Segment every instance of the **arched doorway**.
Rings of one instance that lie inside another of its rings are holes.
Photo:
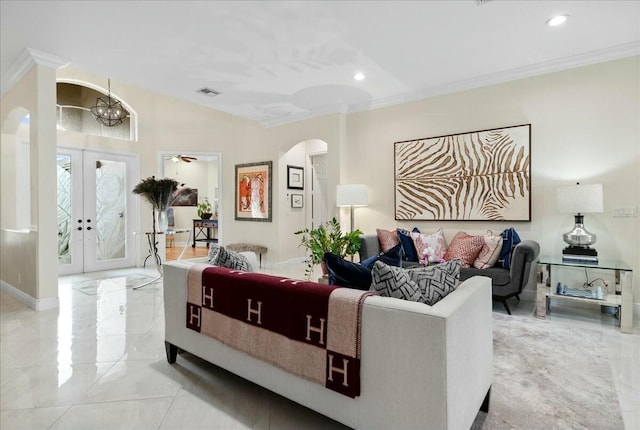
[[[304,249],[298,246],[298,239],[294,233],[305,228],[315,226],[332,216],[328,203],[327,173],[328,169],[327,154],[328,146],[325,141],[318,139],[310,139],[298,143],[281,156],[279,160],[280,182],[278,189],[281,195],[286,195],[286,200],[279,205],[280,225],[279,231],[281,260],[304,259]],[[304,182],[303,189],[288,187],[288,167],[304,168]],[[297,202],[302,201],[302,206]]]

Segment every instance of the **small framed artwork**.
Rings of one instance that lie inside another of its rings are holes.
[[[235,220],[250,221],[257,221],[272,222],[272,206],[271,202],[272,190],[272,161],[261,162],[235,165]]]
[[[291,197],[291,207],[294,208],[303,208],[303,195],[301,194],[292,194]]]
[[[304,168],[302,167],[287,165],[287,189],[295,189],[304,190]]]
[[[194,188],[189,188],[185,189],[178,189],[174,194],[174,199],[171,206],[197,206],[198,196],[198,190]]]

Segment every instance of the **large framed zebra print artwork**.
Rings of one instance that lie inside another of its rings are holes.
[[[476,221],[531,221],[531,165],[530,160],[531,124],[520,125],[398,142],[394,143],[395,185],[395,220]]]

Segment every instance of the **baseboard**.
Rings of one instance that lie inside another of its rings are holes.
[[[0,289],[33,310],[37,311],[41,311],[58,308],[59,306],[59,301],[57,297],[53,298],[37,299],[20,290],[7,282],[0,280]]]
[[[300,258],[295,258],[287,260],[280,262],[265,262],[263,259],[263,268],[275,270],[282,269],[305,263],[306,259],[305,257],[298,257]]]

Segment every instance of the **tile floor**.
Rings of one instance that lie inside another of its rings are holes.
[[[32,311],[5,293],[0,293],[0,429],[84,429],[344,429],[342,425],[270,392],[188,354],[180,355],[180,367],[166,363],[163,340],[163,302],[161,284],[156,283],[135,291],[126,287],[126,280],[140,282],[140,273],[153,278],[154,270],[134,269],[61,277],[59,281],[60,309],[39,312]],[[640,429],[640,325],[636,319],[633,335],[620,334],[612,317],[588,309],[559,306],[553,308],[549,320],[575,327],[577,334],[582,327],[599,329],[607,334],[611,365],[626,430]],[[534,302],[523,300],[512,304],[513,313],[526,318],[533,317]],[[286,276],[301,277],[304,266],[277,273]],[[495,304],[494,311],[504,312],[500,304]],[[95,280],[95,284],[82,281]]]

